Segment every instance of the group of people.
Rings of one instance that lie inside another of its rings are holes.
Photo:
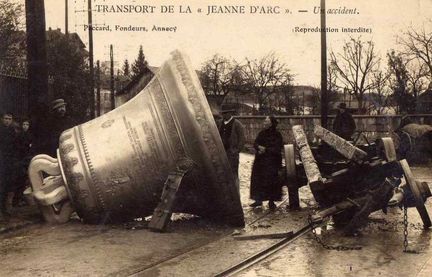
[[[282,166],[282,153],[284,144],[282,134],[277,130],[278,121],[274,115],[265,117],[263,124],[263,128],[258,134],[254,142],[253,147],[255,151],[255,158],[252,168],[250,186],[250,198],[255,201],[249,206],[254,207],[262,206],[264,201],[268,201],[269,208],[272,209],[276,208],[275,201],[282,201],[282,186],[284,185],[279,175],[279,171]],[[218,127],[231,169],[238,182],[239,154],[245,143],[245,134],[244,127],[241,122],[233,117],[236,109],[221,109],[222,119],[217,120]],[[333,124],[333,132],[346,140],[351,140],[356,128],[356,125],[352,116],[345,103],[338,104],[338,111]],[[296,210],[300,208],[298,201],[291,201],[297,197],[290,198],[289,209]]]
[[[29,130],[30,126],[30,121],[24,118],[20,124],[14,121],[13,114],[9,112],[5,112],[2,116],[2,121],[0,127],[0,211],[0,216],[10,215],[10,211],[13,205],[17,205],[20,204],[22,193],[27,185],[26,180],[26,172],[30,159],[30,151],[32,143],[32,136]]]
[[[9,112],[3,112],[0,125],[0,221],[9,218],[13,207],[25,204],[23,193],[25,189],[29,184],[27,174],[27,170],[32,157],[38,154],[47,154],[56,157],[56,150],[58,147],[59,139],[61,132],[73,126],[72,122],[66,114],[66,102],[62,99],[57,99],[51,102],[50,110],[45,117],[34,124],[27,117],[19,121],[14,119],[13,113]]]
[[[250,189],[250,198],[256,201],[249,206],[255,207],[261,206],[264,201],[269,201],[269,207],[272,209],[276,207],[274,201],[280,201],[282,197],[282,184],[279,180],[278,175],[279,170],[282,165],[282,159],[283,139],[281,133],[276,129],[278,122],[274,116],[267,116],[264,121],[264,128],[258,135],[253,146],[256,152],[252,171]],[[239,154],[243,148],[245,143],[245,132],[244,127],[241,122],[233,117],[235,109],[222,109],[222,117],[217,124],[232,172],[238,182]]]

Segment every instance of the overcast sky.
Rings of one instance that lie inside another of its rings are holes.
[[[122,61],[127,58],[132,62],[136,57],[139,45],[143,45],[144,52],[151,65],[158,66],[168,57],[171,51],[178,48],[187,52],[197,70],[204,61],[216,53],[239,60],[245,57],[253,58],[262,56],[270,51],[276,52],[296,76],[294,83],[319,86],[320,80],[320,33],[293,33],[294,27],[319,27],[321,16],[313,13],[314,7],[319,6],[320,0],[274,0],[270,1],[258,0],[241,1],[237,0],[170,0],[93,0],[93,9],[98,5],[117,5],[121,4],[144,5],[153,5],[157,7],[153,14],[135,13],[101,13],[94,10],[93,19],[94,24],[108,24],[113,29],[115,25],[130,26],[144,26],[150,29],[154,26],[177,26],[177,32],[122,32],[114,30],[110,32],[94,31],[94,46],[95,60],[109,60],[109,45],[113,43],[115,59]],[[327,26],[334,28],[348,27],[355,28],[372,28],[372,34],[363,33],[361,38],[373,40],[379,53],[384,57],[389,48],[396,48],[396,36],[408,27],[420,28],[432,15],[432,0],[327,0],[327,8],[357,8],[358,15],[327,15]],[[88,34],[83,25],[87,23],[87,0],[69,0],[69,31],[78,33],[84,42],[88,46]],[[46,20],[46,27],[65,29],[64,19],[65,0],[45,0]],[[217,14],[207,15],[207,5],[246,5],[245,14]],[[340,33],[328,33],[328,47],[338,52],[351,34],[338,32]],[[250,7],[259,5],[280,6],[280,14],[250,14]],[[175,5],[175,14],[160,14],[160,5]],[[179,14],[178,5],[190,5],[192,14]],[[202,8],[202,13],[197,13],[198,8]],[[285,13],[288,8],[292,13]],[[307,10],[307,12],[297,12],[300,10]],[[24,0],[13,0],[19,2],[24,2]]]

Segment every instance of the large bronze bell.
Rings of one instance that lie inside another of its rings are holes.
[[[62,133],[56,159],[43,155],[35,156],[29,168],[29,175],[32,183],[33,195],[47,222],[64,222],[68,220],[72,212],[76,211],[80,218],[89,223],[101,223],[107,220],[124,220],[151,215],[161,198],[162,190],[170,173],[178,167],[181,161],[188,160],[193,164],[192,169],[182,180],[176,196],[174,211],[194,214],[231,224],[240,226],[244,224],[243,213],[236,181],[232,173],[215,123],[209,106],[196,74],[187,58],[180,51],[174,51],[169,60],[164,63],[149,84],[137,95],[127,103],[100,117],[66,131]],[[53,176],[43,179],[42,172]]]

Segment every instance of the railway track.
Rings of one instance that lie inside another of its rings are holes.
[[[283,239],[259,252],[234,265],[213,276],[218,277],[231,276],[236,274],[264,260],[285,247],[295,240],[308,232],[312,230],[311,226],[307,225],[288,237]]]
[[[205,247],[213,243],[233,235],[233,231],[229,231],[214,239],[205,243],[197,245],[193,247],[187,251],[171,256],[163,260],[158,261],[140,269],[135,271],[127,276],[145,276],[145,273],[150,271],[153,269],[161,266],[172,261],[177,258],[197,250]],[[267,217],[275,211],[268,210],[254,218],[245,225],[250,226],[259,222]],[[280,244],[280,246],[271,247],[272,249],[266,251],[268,257],[271,251],[273,253],[282,248],[282,241],[286,241],[288,239],[283,239],[275,244]],[[295,240],[294,236],[295,237],[299,237],[305,232],[309,231],[305,229],[295,233],[289,237],[291,241]],[[243,270],[253,264],[253,259],[248,258],[249,266],[245,267],[247,265],[242,261]],[[285,198],[284,200],[277,204],[276,209],[279,209],[289,198]],[[236,272],[241,272],[237,268],[240,265],[237,265],[228,269],[232,271],[235,266],[236,268]],[[253,214],[252,209],[248,213]],[[226,275],[216,275],[219,276],[228,276]]]

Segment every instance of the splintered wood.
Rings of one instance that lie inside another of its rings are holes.
[[[356,161],[361,161],[368,156],[366,152],[356,147],[344,139],[324,128],[318,125],[314,125],[314,134],[318,137],[324,141],[341,154],[348,159]]]
[[[310,148],[304,131],[302,125],[296,125],[292,127],[292,129],[294,138],[298,148],[299,152],[303,165],[309,184],[310,185],[318,182],[322,182],[322,178],[315,159]]]

